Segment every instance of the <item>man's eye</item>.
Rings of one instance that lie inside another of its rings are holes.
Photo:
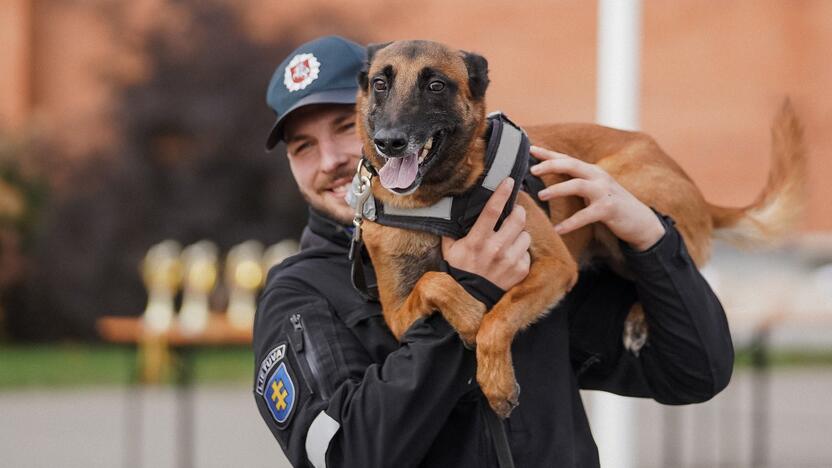
[[[432,81],[428,86],[431,91],[435,92],[439,92],[443,90],[445,86],[445,84],[441,81],[435,80],[437,81]]]
[[[301,155],[312,146],[310,142],[304,142],[295,147],[296,148],[291,149],[290,154],[294,155],[292,156],[297,156]]]
[[[339,129],[340,132],[345,133],[353,130],[355,126],[355,122],[350,122],[341,126]]]
[[[382,92],[387,90],[387,83],[382,79],[375,79],[373,82],[373,86],[374,90],[378,92]]]

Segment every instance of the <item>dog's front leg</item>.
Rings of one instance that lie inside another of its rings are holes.
[[[438,310],[469,346],[475,343],[477,331],[486,307],[473,297],[448,274],[430,270],[437,268],[442,255],[439,251],[439,236],[389,227],[367,222],[364,233],[365,243],[375,269],[381,305],[386,323],[394,335],[399,340],[413,322]]]
[[[518,403],[519,390],[512,365],[511,344],[516,333],[525,328],[541,317],[569,291],[578,279],[578,268],[562,239],[555,232],[544,213],[526,194],[521,192],[517,201],[526,209],[527,215],[526,229],[532,239],[530,250],[532,261],[529,274],[525,279],[508,291],[483,319],[476,337],[478,370],[477,379],[491,406],[499,416],[506,418]]]
[[[485,311],[485,306],[466,292],[451,276],[446,273],[430,271],[424,274],[417,282],[414,288],[401,305],[392,312],[388,314],[385,307],[385,318],[394,335],[399,339],[414,321],[435,311],[439,311],[453,328],[457,331],[464,342],[469,346],[474,346],[483,315]]]

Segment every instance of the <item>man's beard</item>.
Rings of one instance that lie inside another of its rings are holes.
[[[325,189],[316,188],[319,197],[313,198],[306,190],[300,190],[301,194],[308,204],[315,210],[341,224],[346,225],[351,224],[353,215],[345,200],[342,206],[339,202],[338,209],[333,206],[330,193]],[[337,180],[347,178],[353,174],[351,170],[330,178],[327,184],[320,184],[324,187]],[[348,190],[352,189],[348,187]]]
[[[351,224],[352,220],[352,214],[345,214],[335,210],[330,206],[324,203],[319,203],[309,197],[307,193],[301,191],[301,194],[309,206],[325,216],[343,225]],[[345,202],[344,206],[347,206]]]

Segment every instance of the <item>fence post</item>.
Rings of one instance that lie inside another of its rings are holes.
[[[751,390],[752,417],[751,438],[751,467],[756,468],[768,467],[770,442],[769,419],[770,373],[769,345],[770,331],[769,327],[765,326],[756,331],[751,344],[752,385]]]

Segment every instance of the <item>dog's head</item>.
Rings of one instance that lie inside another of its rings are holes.
[[[360,90],[357,98],[358,132],[363,142],[365,155],[378,172],[381,183],[388,191],[398,195],[412,195],[413,202],[430,202],[444,195],[463,191],[472,185],[482,172],[484,148],[482,138],[486,122],[484,96],[488,84],[487,61],[479,55],[452,49],[442,44],[425,41],[402,41],[369,46],[367,64],[358,76]]]

